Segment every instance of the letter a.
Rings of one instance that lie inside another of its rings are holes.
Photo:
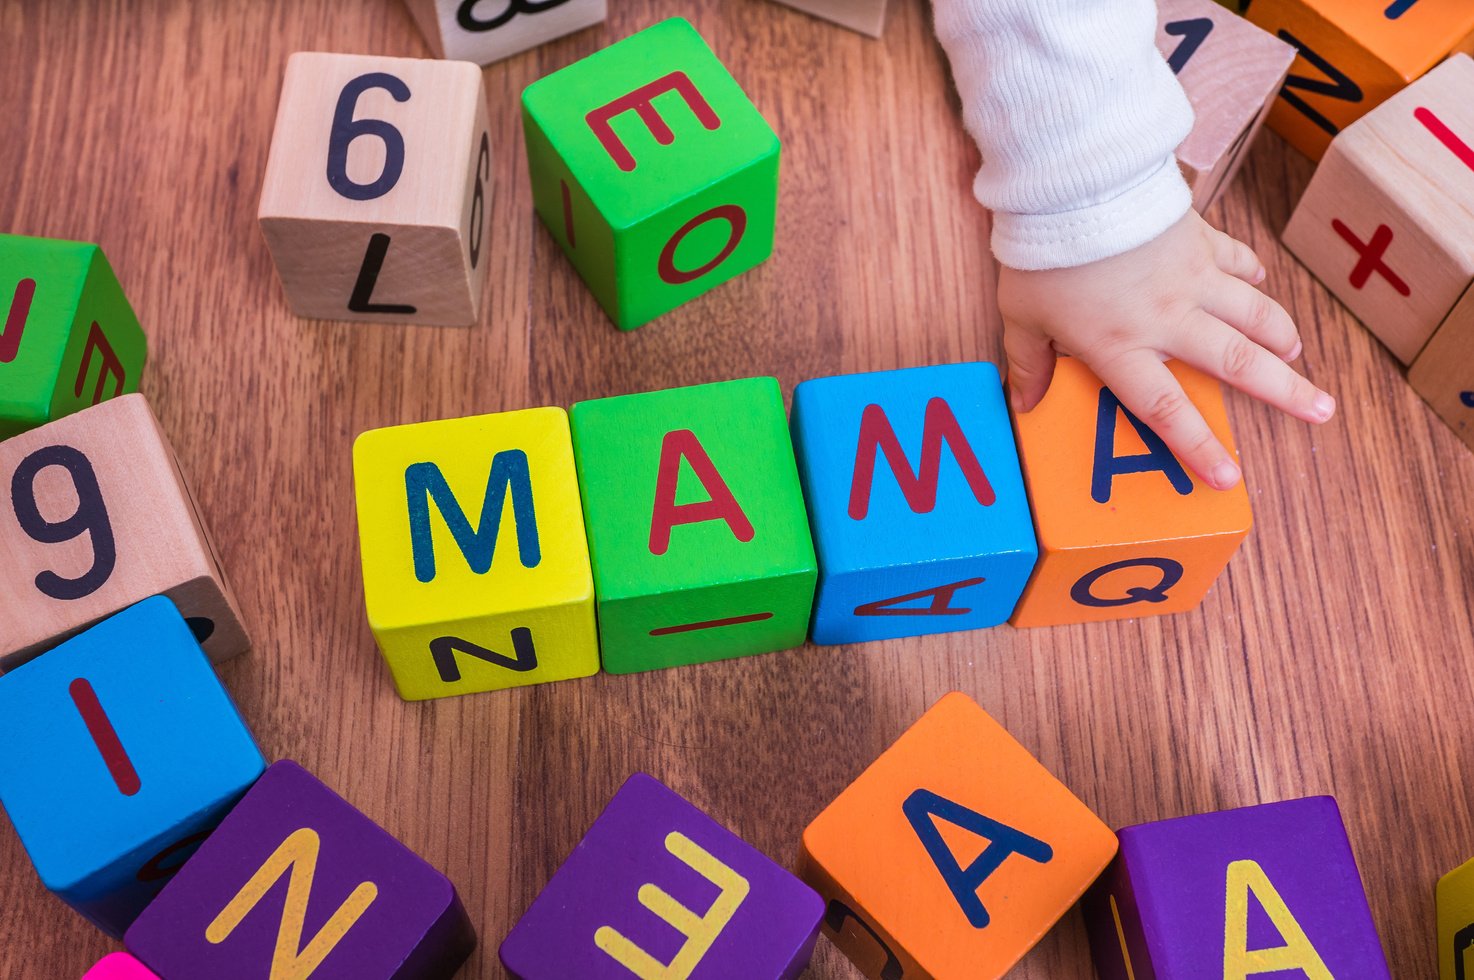
[[[719,520],[725,521],[735,537],[745,543],[754,539],[754,528],[695,434],[690,429],[667,432],[662,443],[648,549],[655,555],[664,555],[669,549],[672,528],[677,525]],[[708,500],[698,503],[680,504],[676,503],[681,461],[684,457],[708,494]]]
[[[472,572],[486,575],[492,564],[507,494],[511,494],[519,557],[523,568],[534,568],[540,563],[541,554],[527,456],[522,450],[507,450],[496,454],[492,461],[478,526],[473,528],[437,465],[431,462],[415,463],[406,468],[405,478],[414,567],[418,581],[428,583],[436,577],[436,564],[430,518],[430,504],[435,504]]]
[[[990,917],[977,893],[979,887],[1014,853],[1039,863],[1046,863],[1053,858],[1053,850],[1047,843],[924,789],[917,789],[904,801],[903,811],[971,925],[980,930],[988,925]],[[933,817],[939,817],[987,839],[990,843],[966,869],[960,866],[935,824]]]
[[[1162,472],[1180,495],[1189,495],[1193,489],[1193,482],[1180,463],[1157,434],[1146,426],[1124,407],[1109,388],[1102,387],[1099,395],[1094,459],[1091,490],[1093,499],[1098,503],[1108,503],[1111,498],[1113,476],[1158,471]],[[1122,413],[1146,446],[1147,453],[1120,457],[1113,455],[1117,418]]]
[[[1227,870],[1224,963],[1224,980],[1243,980],[1249,976],[1292,970],[1302,971],[1308,980],[1334,980],[1333,975],[1259,864],[1251,860],[1241,860],[1230,863]],[[1248,951],[1248,903],[1251,891],[1286,944],[1279,947]]]

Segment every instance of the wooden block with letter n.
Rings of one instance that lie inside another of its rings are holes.
[[[177,610],[166,598],[155,596],[123,611],[0,678],[0,799],[45,886],[105,931],[118,938],[265,769],[264,759],[215,672]]]
[[[1094,961],[1100,980],[1132,980],[1135,976],[1164,978],[1290,976],[1317,979],[1389,980],[1390,974],[1336,801],[1325,795],[1171,819],[1120,829],[1120,855],[1087,895],[1084,905]]]
[[[1425,347],[1408,372],[1408,381],[1442,419],[1470,448],[1474,450],[1474,286],[1471,286]]]
[[[516,980],[592,980],[738,978],[745,980],[796,980],[808,965],[817,937],[823,901],[808,886],[652,777],[639,772],[627,780],[500,946],[501,962]]]
[[[245,651],[250,645],[232,595],[175,456],[143,395],[134,393],[110,400],[0,443],[0,596],[0,670],[13,668],[91,624],[152,595],[170,596],[211,658],[218,661]]]
[[[777,0],[786,5],[866,35],[877,38],[881,36],[884,29],[888,0]]]
[[[610,673],[627,673],[774,651],[802,645],[808,628],[817,575],[816,560],[779,387],[773,378],[754,378],[576,403],[571,411],[574,446],[595,583],[603,668]]]
[[[463,326],[476,323],[488,261],[485,245],[491,170],[491,148],[481,73],[473,63],[300,52],[289,58],[259,205],[259,219],[291,309],[301,317]]]
[[[1076,901],[1116,853],[1116,840],[1109,828],[969,697],[955,692],[944,696],[817,816],[803,833],[799,874],[826,899],[824,931],[867,977],[889,980],[918,977],[1002,977]]]
[[[159,980],[156,974],[149,970],[128,953],[119,952],[108,955],[98,961],[80,980]]]
[[[1080,360],[1061,357],[1047,395],[1034,411],[1014,416],[1020,455],[1039,539],[1040,560],[1011,621],[1018,627],[1058,625],[1179,612],[1198,606],[1250,530],[1252,519],[1248,495],[1242,482],[1229,491],[1217,492],[1190,473],[1152,430],[1131,414]],[[1233,453],[1233,443],[1221,391],[1214,379],[1176,361],[1167,365],[1219,440]]]
[[[418,700],[592,675],[599,665],[592,579],[567,415],[561,408],[543,408],[398,426],[367,431],[354,442],[354,470],[366,605],[370,623],[402,697]]]
[[[995,626],[1008,620],[1038,558],[1037,547],[1007,407],[996,366],[988,363],[969,363],[815,379],[800,383],[795,390],[792,430],[819,561],[820,577],[811,633],[816,643],[844,643]]]
[[[1283,234],[1285,244],[1403,363],[1410,364],[1474,279],[1474,231],[1466,217],[1474,208],[1474,59],[1458,54],[1338,135],[1314,176]]]
[[[147,356],[147,340],[102,250],[94,244],[0,234],[0,440],[137,389]]]
[[[601,22],[606,18],[607,0],[407,0],[407,6],[436,57],[474,62],[484,66]]]
[[[1313,160],[1319,160],[1337,133],[1440,63],[1449,53],[1474,51],[1474,5],[1465,0],[1252,0],[1245,15],[1249,20],[1294,46],[1299,54],[1269,115],[1268,125]]]
[[[1474,860],[1470,860],[1440,878],[1435,887],[1439,976],[1440,980],[1474,980]]]
[[[294,762],[275,762],[124,936],[129,951],[164,978],[210,977],[214,980],[258,980],[263,977],[353,978],[357,980],[439,980],[453,975],[475,948],[474,930],[451,881]]]
[[[1236,174],[1268,114],[1295,57],[1295,48],[1209,0],[1160,0],[1157,45],[1187,93],[1196,115],[1193,130],[1177,150],[1177,160],[1193,191],[1193,206],[1202,212],[1212,205]]]
[[[685,20],[673,17],[531,84],[523,93],[523,119],[536,211],[612,320],[622,329],[636,328],[766,260],[773,249],[780,147],[776,135],[702,38]]]

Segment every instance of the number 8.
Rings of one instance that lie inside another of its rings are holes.
[[[109,580],[116,563],[116,546],[105,503],[91,463],[83,453],[71,446],[53,445],[37,450],[22,460],[13,475],[11,487],[12,506],[18,522],[25,533],[38,542],[52,544],[70,541],[85,533],[89,533],[93,554],[92,566],[75,579],[65,578],[50,570],[41,571],[35,578],[36,588],[53,599],[70,600],[83,598],[95,592]],[[59,466],[68,470],[79,501],[73,514],[57,522],[48,521],[40,513],[35,494],[35,479],[47,466]]]

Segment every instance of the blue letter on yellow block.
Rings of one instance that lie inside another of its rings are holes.
[[[525,568],[537,567],[541,557],[527,456],[522,450],[505,450],[496,454],[492,462],[478,527],[473,529],[437,465],[431,462],[415,463],[406,468],[405,478],[415,573],[419,582],[431,582],[436,576],[436,567],[430,521],[430,502],[434,502],[472,571],[477,574],[486,574],[491,566],[507,493],[510,488],[520,561]]]

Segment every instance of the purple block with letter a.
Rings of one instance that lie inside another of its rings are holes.
[[[427,980],[452,976],[476,945],[472,926],[450,881],[293,761],[274,763],[213,834],[127,932],[125,942],[132,953],[163,977],[209,977],[213,980],[258,980],[263,977],[296,976],[324,980]]]
[[[1084,899],[1093,957],[1100,980],[1127,980],[1132,977],[1178,980],[1212,976],[1258,976],[1386,980],[1391,976],[1335,799],[1320,796],[1177,818],[1121,829],[1119,856]]]
[[[628,779],[504,941],[499,952],[503,963],[517,980],[629,980],[633,977],[741,978],[745,980],[793,980],[806,968],[813,951],[824,903],[816,892],[652,777],[639,772]]]

